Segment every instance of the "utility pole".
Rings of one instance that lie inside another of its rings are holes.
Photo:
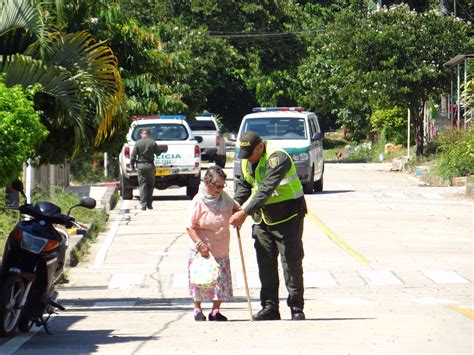
[[[382,6],[382,0],[377,0],[377,11],[381,11],[380,10]]]
[[[445,5],[445,0],[440,0],[440,12],[441,16],[446,16],[447,14],[447,9]]]
[[[454,11],[454,16],[455,18],[457,13],[456,8],[456,0],[454,0],[454,6],[453,13]]]

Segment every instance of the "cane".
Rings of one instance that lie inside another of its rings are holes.
[[[249,312],[250,320],[253,321],[251,304],[250,300],[250,296],[247,278],[245,264],[242,247],[240,235],[240,229],[236,227],[237,233],[238,241],[242,266],[244,281],[246,293],[247,303]]]

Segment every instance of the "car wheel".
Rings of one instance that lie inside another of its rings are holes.
[[[191,199],[198,193],[199,189],[200,180],[200,174],[199,176],[191,179],[189,179],[188,184],[186,187],[186,195]]]
[[[120,183],[121,187],[120,190],[121,196],[123,200],[132,200],[133,198],[133,188],[128,186],[128,179],[122,176],[120,176]]]
[[[217,157],[215,161],[216,165],[217,165],[222,168],[226,167],[225,166],[226,160],[226,156],[224,155],[221,155],[217,156]]]
[[[318,192],[322,192],[323,190],[323,176],[322,174],[320,180],[316,181],[314,184],[314,191]]]
[[[307,183],[303,184],[303,190],[305,194],[312,194],[314,189],[314,166],[311,171],[310,178],[310,179]]]

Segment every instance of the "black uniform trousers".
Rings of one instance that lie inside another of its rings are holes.
[[[262,307],[268,306],[278,309],[279,299],[278,292],[279,286],[278,263],[278,255],[280,255],[286,287],[288,291],[287,303],[289,307],[300,307],[302,310],[304,306],[304,294],[303,271],[302,263],[304,255],[303,244],[302,240],[304,220],[304,214],[297,216],[286,222],[270,226],[265,224],[263,221],[259,224],[254,224],[252,228],[252,235],[255,241],[254,246],[256,250],[257,261],[259,269],[259,276],[261,284],[260,298]]]
[[[145,207],[150,207],[152,206],[154,186],[155,184],[155,168],[154,164],[149,163],[145,163],[139,162],[137,165],[137,169],[138,181],[140,196],[140,203],[143,209]]]

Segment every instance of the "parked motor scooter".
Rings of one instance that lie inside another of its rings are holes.
[[[48,328],[48,321],[56,309],[65,310],[57,301],[58,293],[54,290],[54,285],[62,276],[64,268],[65,254],[68,244],[68,235],[64,228],[70,228],[74,225],[83,228],[69,215],[72,209],[79,206],[91,209],[95,208],[96,202],[93,198],[87,197],[82,198],[78,204],[70,208],[67,214],[63,214],[58,206],[46,201],[29,204],[25,195],[21,181],[17,180],[12,183],[12,188],[22,194],[25,199],[25,204],[19,206],[6,208],[19,210],[21,214],[27,215],[32,218],[19,221],[11,232],[6,240],[0,275],[0,336],[10,336],[18,326],[19,331],[28,332],[33,325],[42,326],[48,334],[51,334]]]

